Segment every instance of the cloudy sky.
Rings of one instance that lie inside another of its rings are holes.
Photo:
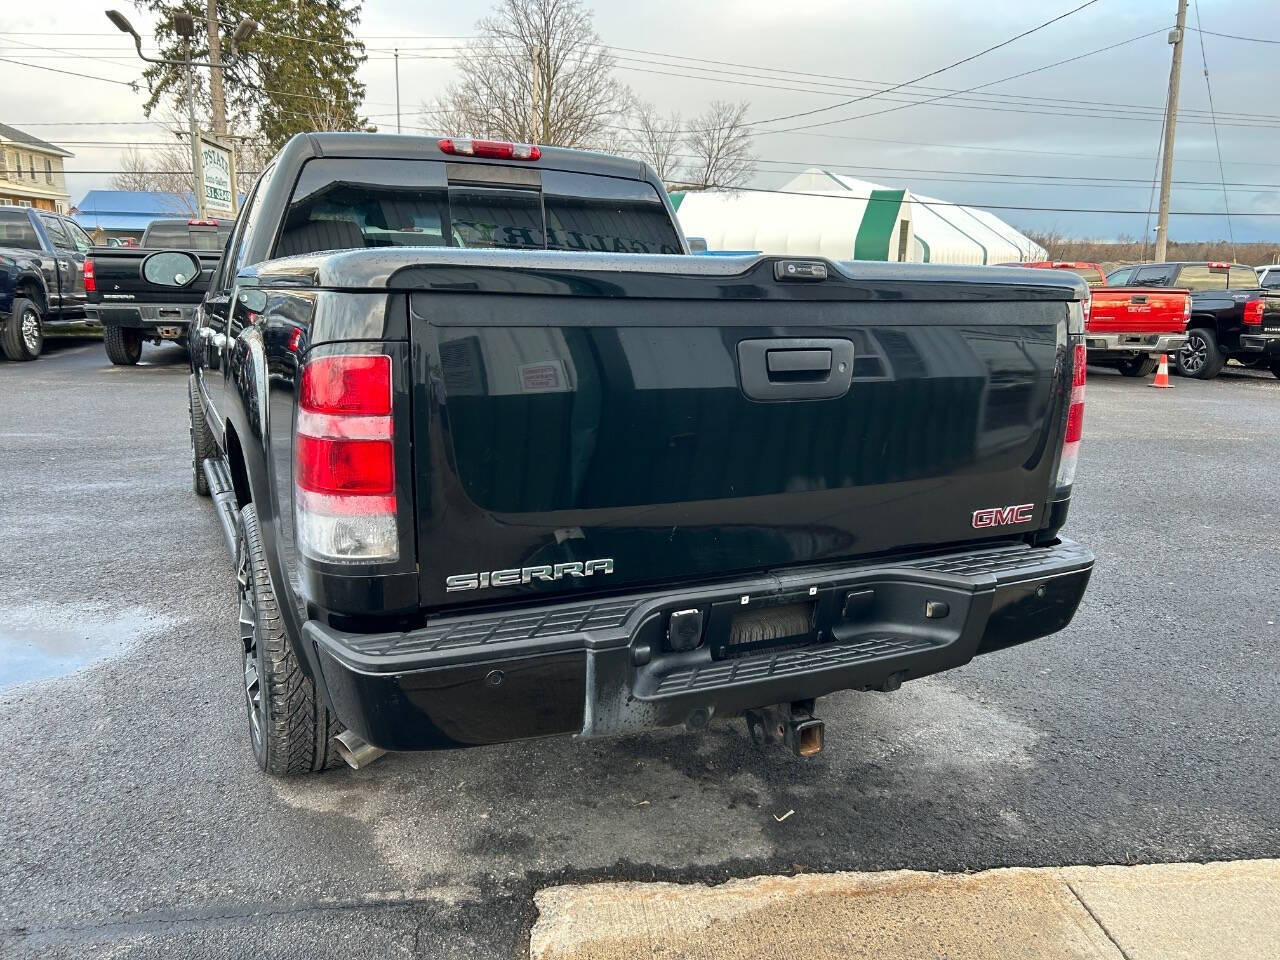
[[[1097,238],[1144,234],[1171,54],[1164,34],[1175,18],[1177,0],[1100,0],[1060,22],[913,87],[795,120],[759,123],[754,143],[760,163],[755,186],[779,186],[810,164],[953,201],[985,205],[1018,226]],[[892,0],[885,2],[742,0],[592,0],[598,32],[618,57],[618,75],[641,97],[663,108],[697,114],[712,99],[747,99],[750,119],[760,121],[828,106],[930,73],[1069,10],[1084,0]],[[1174,216],[1170,228],[1174,239],[1219,239],[1229,233],[1223,204],[1229,202],[1236,239],[1280,240],[1280,215],[1280,201],[1280,4],[1272,0],[1200,0],[1204,30],[1278,42],[1266,43],[1204,35],[1223,163],[1218,165],[1198,34],[1188,31],[1175,167],[1174,211],[1212,211],[1214,216]],[[169,136],[161,126],[141,122],[143,96],[116,81],[135,80],[139,72],[128,38],[112,29],[102,12],[111,0],[55,0],[50,5],[6,4],[0,15],[0,119],[75,152],[69,166],[73,202],[91,188],[106,185],[124,143],[150,146]],[[452,79],[451,48],[466,40],[488,3],[426,0],[368,0],[359,33],[368,46],[366,115],[385,130],[396,129],[392,48],[400,48],[401,121],[407,133],[422,123],[418,109]],[[1028,71],[1037,72],[932,104],[905,106],[901,103],[990,83]],[[1039,68],[1150,33],[1147,37],[1060,66]],[[146,37],[149,23],[123,0],[115,0]],[[1133,211],[1138,213],[1078,213],[1069,208]],[[839,122],[788,132],[769,132],[828,121]],[[71,76],[38,67],[75,71],[101,79]],[[1187,22],[1196,26],[1195,0]]]

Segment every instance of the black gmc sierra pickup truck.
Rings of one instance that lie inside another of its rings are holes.
[[[212,497],[237,569],[243,686],[253,753],[263,771],[286,775],[369,762],[383,752],[461,747],[558,734],[591,737],[744,715],[753,737],[811,756],[824,744],[814,701],[838,690],[882,690],[1060,630],[1071,620],[1093,569],[1090,551],[1062,538],[1082,430],[1085,364],[1081,279],[1058,272],[822,261],[817,258],[689,256],[660,181],[644,164],[595,154],[498,142],[356,134],[305,134],[290,140],[254,186],[194,323],[189,391],[195,489]]]

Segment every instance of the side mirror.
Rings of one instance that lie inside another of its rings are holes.
[[[142,266],[142,277],[149,283],[161,286],[176,287],[186,287],[200,276],[201,269],[199,261],[193,254],[182,251],[165,251],[151,255],[144,260]]]
[[[708,245],[706,239],[702,237],[691,237],[685,237],[691,254],[702,254],[708,252]]]

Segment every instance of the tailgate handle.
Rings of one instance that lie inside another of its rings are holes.
[[[1140,295],[1133,295],[1131,298],[1131,303],[1136,304],[1144,304],[1148,302],[1148,296],[1144,294]]]
[[[744,394],[754,400],[771,401],[838,398],[848,392],[853,372],[854,344],[846,339],[808,338],[772,338],[739,341],[737,348],[740,383]]]
[[[807,378],[817,379],[820,375],[823,379],[831,371],[832,360],[831,350],[816,350],[772,349],[767,351],[767,369],[770,375],[770,379],[776,382],[789,379],[788,375],[811,375]]]

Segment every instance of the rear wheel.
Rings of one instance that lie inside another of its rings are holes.
[[[116,325],[107,325],[104,330],[104,343],[107,355],[113,365],[136,365],[141,356],[143,339],[141,330],[126,328]]]
[[[255,507],[249,503],[240,513],[237,553],[237,588],[239,600],[239,635],[241,643],[243,684],[251,747],[259,768],[272,775],[287,776],[316,772],[341,763],[332,740],[344,728],[318,698],[313,683],[299,663],[285,628],[265,559]]]
[[[1118,363],[1118,368],[1121,374],[1127,377],[1146,377],[1152,375],[1158,366],[1158,362],[1155,358],[1148,356],[1123,360]]]
[[[1215,332],[1207,328],[1194,328],[1189,330],[1187,342],[1177,355],[1178,371],[1185,376],[1204,380],[1213,379],[1220,373],[1225,363],[1226,359],[1218,344]]]
[[[11,316],[4,328],[2,340],[3,352],[10,361],[28,361],[37,358],[42,351],[43,339],[43,319],[38,306],[33,300],[25,297],[14,297]]]
[[[1270,370],[1276,377],[1280,378],[1280,357],[1270,360]]]
[[[209,496],[210,492],[207,480],[202,468],[203,462],[215,454],[214,441],[205,418],[194,375],[189,377],[189,433],[192,452],[193,490],[200,496]]]

